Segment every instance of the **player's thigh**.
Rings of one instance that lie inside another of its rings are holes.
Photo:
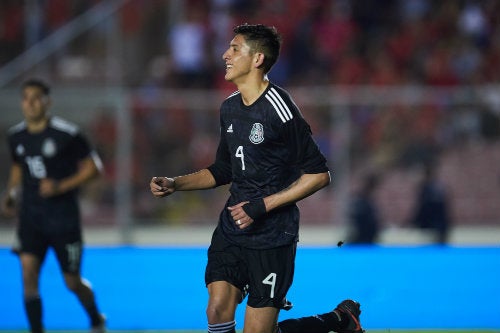
[[[245,312],[245,319],[243,333],[275,333],[277,326],[277,322],[279,313],[279,309],[272,307],[254,308],[248,305]]]
[[[38,283],[41,266],[43,263],[49,246],[48,241],[45,236],[33,223],[30,219],[25,220],[21,219],[17,232],[17,242],[13,248],[13,252],[19,255],[22,271],[23,284],[25,293],[30,294],[38,292]]]
[[[29,215],[20,217],[20,223],[17,230],[17,238],[12,250],[17,254],[22,254],[27,253],[37,257],[41,265],[45,258],[50,242],[47,236],[33,220],[39,217]]]
[[[229,283],[236,287],[240,290],[240,301],[242,300],[249,280],[246,265],[242,248],[233,244],[228,242],[221,234],[219,228],[216,228],[213,234],[210,246],[207,252],[208,259],[205,274],[205,282],[207,286],[213,282],[224,281]]]
[[[68,273],[74,275],[79,275],[80,273],[81,261],[83,249],[82,237],[81,232],[76,230],[73,232],[63,233],[51,236],[51,245],[54,251],[60,267],[65,274]]]
[[[292,283],[294,274],[296,247],[296,243],[277,248],[264,250],[247,250],[247,258],[248,270],[250,277],[248,301],[248,305],[254,308],[274,307],[280,309],[286,309],[289,303],[286,300],[286,295]]]

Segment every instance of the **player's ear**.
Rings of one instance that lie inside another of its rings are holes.
[[[44,96],[43,98],[43,102],[46,108],[50,107],[52,103],[52,100],[50,96]]]
[[[263,64],[265,57],[264,53],[256,52],[254,55],[254,65],[256,68],[260,68]]]

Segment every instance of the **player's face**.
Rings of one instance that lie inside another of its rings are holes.
[[[250,72],[252,68],[253,56],[251,50],[249,46],[246,42],[243,36],[238,34],[233,39],[230,43],[228,50],[222,55],[224,62],[225,60],[226,68],[225,80],[234,82],[235,83],[239,82],[239,80],[244,79]]]
[[[21,107],[22,107],[23,114],[26,120],[35,122],[44,119],[46,116],[46,111],[48,108],[50,101],[49,97],[43,94],[43,92],[37,87],[31,87],[29,86],[24,88],[22,95]]]

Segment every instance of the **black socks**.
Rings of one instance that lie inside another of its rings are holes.
[[[24,303],[25,309],[29,324],[31,328],[32,333],[43,333],[42,316],[42,305],[40,296],[32,296],[24,298]]]
[[[294,319],[285,320],[279,323],[279,333],[308,333],[312,332],[319,333],[327,333],[331,331],[337,331],[345,327],[348,322],[348,318],[344,318],[342,313],[338,315],[336,312],[329,312],[324,314]]]

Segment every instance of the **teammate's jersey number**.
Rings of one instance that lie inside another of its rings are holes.
[[[36,155],[38,156],[26,156],[25,160],[28,166],[30,173],[33,178],[41,179],[47,177],[47,173],[46,169],[42,156]]]
[[[245,170],[245,164],[244,157],[243,146],[238,146],[236,150],[235,156],[241,159],[241,166],[242,170]]]

